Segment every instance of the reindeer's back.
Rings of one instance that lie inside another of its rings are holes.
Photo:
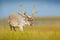
[[[21,18],[23,17],[19,14],[17,13],[13,13],[9,16],[11,20],[12,19],[16,19]]]

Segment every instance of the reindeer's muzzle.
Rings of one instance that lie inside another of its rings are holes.
[[[32,26],[32,24],[29,25]]]

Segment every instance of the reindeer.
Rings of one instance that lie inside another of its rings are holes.
[[[17,30],[15,28],[17,27],[21,30],[19,31],[23,31],[23,27],[26,25],[32,26],[33,16],[32,16],[34,12],[32,12],[30,16],[27,16],[26,13],[25,11],[23,14],[19,13],[13,13],[8,17],[8,21],[11,31],[13,29],[15,31]]]

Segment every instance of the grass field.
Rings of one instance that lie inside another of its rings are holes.
[[[10,31],[9,26],[5,26],[4,28],[4,26],[0,26],[0,40],[60,40],[60,24],[38,24],[40,25],[36,24],[38,25],[34,25],[30,27],[31,26],[28,26],[24,27],[24,31],[22,32],[20,32],[18,28],[16,28],[16,32],[14,31]]]

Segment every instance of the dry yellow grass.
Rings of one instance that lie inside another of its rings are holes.
[[[16,28],[16,32],[14,31],[10,31],[9,26],[4,26],[6,27],[0,26],[0,40],[60,40],[60,24],[38,24],[40,25],[36,24],[38,25],[34,25],[30,27],[31,26],[28,26],[24,27],[24,31],[22,32],[20,32],[18,28]]]

